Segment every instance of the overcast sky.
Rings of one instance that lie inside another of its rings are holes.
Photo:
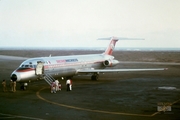
[[[18,46],[23,47],[54,47],[106,47],[110,41],[100,41],[95,39],[102,37],[108,37],[113,36],[122,37],[126,37],[145,38],[145,41],[119,41],[117,44],[118,47],[170,47],[174,48],[176,47],[180,48],[180,0],[0,0],[0,46],[7,47],[14,47]]]

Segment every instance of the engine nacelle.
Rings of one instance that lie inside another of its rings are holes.
[[[118,60],[106,60],[103,62],[104,66],[108,67],[112,67],[117,65],[119,62]]]

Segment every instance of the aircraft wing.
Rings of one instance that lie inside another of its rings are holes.
[[[166,62],[148,62],[134,61],[119,61],[119,64],[149,64],[162,65],[180,65],[180,63]]]
[[[4,55],[0,55],[0,58],[6,60],[24,60],[29,59],[27,57],[23,57],[13,56]]]
[[[115,72],[125,72],[129,71],[129,72],[133,71],[131,72],[136,71],[157,71],[162,70],[166,70],[169,68],[149,68],[145,69],[83,69],[77,70],[77,73],[100,73]]]

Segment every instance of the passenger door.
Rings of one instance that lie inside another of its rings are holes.
[[[37,64],[35,73],[37,74],[35,75],[40,75],[44,74],[44,63],[40,61],[38,61]]]

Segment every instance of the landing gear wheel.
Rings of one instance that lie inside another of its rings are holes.
[[[99,76],[97,75],[92,75],[91,78],[91,80],[93,80],[97,81]]]
[[[28,83],[21,83],[20,89],[22,90],[26,90],[28,85]]]

